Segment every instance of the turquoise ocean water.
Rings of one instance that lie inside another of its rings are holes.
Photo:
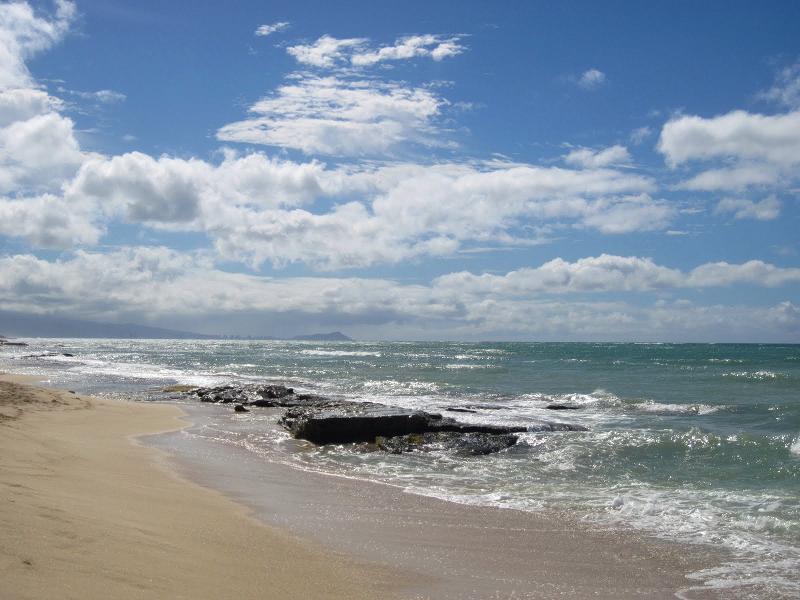
[[[517,446],[494,456],[463,458],[434,452],[394,456],[335,446],[294,453],[288,437],[269,428],[255,411],[234,421],[222,419],[208,426],[206,435],[239,442],[270,457],[272,449],[297,466],[393,483],[413,492],[460,502],[536,511],[568,511],[594,526],[633,528],[664,539],[721,546],[731,553],[730,563],[691,575],[700,584],[727,591],[732,597],[773,598],[800,597],[800,345],[740,345],[348,342],[344,343],[158,340],[30,340],[30,347],[2,349],[0,369],[46,375],[52,384],[94,393],[127,394],[142,399],[159,398],[158,389],[172,383],[208,385],[237,381],[273,381],[332,396],[434,410],[467,406],[478,412],[457,415],[461,420],[528,425],[544,419],[587,425],[589,432],[525,433]],[[544,407],[553,402],[580,407],[576,410],[554,412]]]

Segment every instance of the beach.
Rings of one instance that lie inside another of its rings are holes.
[[[292,469],[241,455],[221,466],[213,460],[178,459],[136,440],[137,435],[161,448],[188,423],[177,406],[89,398],[64,391],[40,388],[5,375],[0,386],[0,471],[2,542],[0,550],[3,598],[523,598],[672,598],[681,589],[689,597],[712,597],[685,591],[693,585],[684,574],[712,558],[697,549],[612,531],[601,532],[572,523],[518,511],[466,506],[403,493],[399,488]]]
[[[392,598],[401,578],[397,572],[361,564],[299,540],[285,532],[254,521],[246,509],[212,491],[182,479],[165,469],[162,453],[136,443],[133,436],[184,427],[179,408],[98,400],[17,383],[5,375],[0,386],[0,595],[4,600],[116,598]]]

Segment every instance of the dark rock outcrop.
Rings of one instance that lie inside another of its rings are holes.
[[[581,408],[579,406],[562,404],[561,404],[548,404],[545,408],[549,410],[577,410]]]
[[[437,413],[408,409],[370,402],[359,402],[336,400],[313,394],[298,394],[291,388],[281,385],[228,385],[209,388],[197,388],[187,391],[204,402],[223,403],[235,403],[235,412],[249,412],[248,407],[278,407],[286,409],[278,422],[296,438],[303,439],[319,445],[332,444],[370,443],[385,451],[397,453],[415,450],[443,449],[466,455],[481,455],[499,451],[514,445],[519,438],[514,434],[529,431],[551,432],[560,431],[586,431],[585,427],[571,424],[543,421],[525,427],[461,422]],[[476,408],[490,408],[481,406],[467,406],[446,408],[452,412],[476,413]]]
[[[379,437],[389,437],[437,432],[447,432],[459,434],[475,433],[502,434],[527,431],[525,427],[516,427],[493,425],[462,423],[435,413],[406,409],[368,402],[353,402],[339,401],[308,407],[296,407],[288,409],[280,421],[296,438],[305,439],[317,444],[370,442]]]

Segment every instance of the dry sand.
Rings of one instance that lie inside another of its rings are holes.
[[[164,467],[161,453],[133,442],[132,436],[184,427],[178,407],[98,400],[21,384],[20,379],[4,376],[0,380],[0,597],[4,600],[31,599],[152,598],[156,599],[291,598],[391,598],[404,582],[399,573],[355,561],[297,539],[250,517],[246,510],[225,497],[173,475]]]

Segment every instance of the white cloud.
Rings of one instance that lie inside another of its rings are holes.
[[[763,164],[742,164],[732,167],[705,170],[677,185],[678,189],[701,191],[743,190],[753,186],[767,187],[780,184],[783,178],[782,169],[775,165]]]
[[[652,199],[648,194],[638,194],[640,195],[602,198],[587,206],[587,211],[581,222],[586,226],[595,229],[607,234],[621,234],[642,231],[656,231],[666,228],[676,215],[676,209],[666,202]]]
[[[493,245],[539,243],[536,227],[590,227],[611,234],[664,228],[675,214],[670,206],[647,195],[654,183],[646,177],[609,169],[575,170],[503,163],[419,165],[413,164],[329,168],[318,162],[299,163],[270,159],[261,154],[238,155],[230,151],[218,165],[195,159],[155,158],[136,152],[109,158],[95,156],[84,163],[73,180],[64,185],[64,201],[75,206],[94,206],[94,218],[104,223],[118,219],[171,230],[206,232],[224,258],[256,265],[266,262],[279,266],[298,261],[319,269],[353,268],[430,256],[451,255],[470,242]]]
[[[692,287],[713,287],[728,286],[736,284],[749,284],[770,287],[775,287],[787,284],[800,282],[800,268],[782,268],[757,260],[752,260],[742,264],[730,264],[726,262],[708,263],[693,269],[686,278],[686,285]]]
[[[632,160],[626,147],[619,145],[615,145],[601,150],[593,150],[589,148],[577,148],[570,151],[564,158],[566,163],[575,166],[587,168],[599,168],[610,166],[629,165]]]
[[[330,68],[344,60],[349,60],[349,55],[354,51],[363,47],[367,42],[367,38],[353,38],[339,39],[328,35],[324,35],[312,44],[291,46],[287,48],[287,52],[302,64],[323,68]]]
[[[720,214],[733,213],[734,219],[745,219],[772,220],[780,216],[781,204],[777,197],[770,196],[760,201],[756,202],[751,200],[736,198],[727,198],[720,200],[715,209],[715,213]]]
[[[46,194],[41,196],[21,199],[0,199],[0,235],[23,238],[32,246],[43,248],[71,248],[76,246],[97,244],[103,230],[93,222],[92,206],[82,203],[71,203],[61,197]]]
[[[460,54],[466,49],[460,42],[462,36],[446,36],[430,34],[405,36],[396,40],[393,44],[375,49],[368,48],[369,39],[365,38],[336,38],[325,34],[311,44],[300,44],[287,48],[287,52],[302,64],[320,68],[361,68],[373,66],[381,62],[403,60],[421,57],[428,57],[437,61]]]
[[[17,121],[25,121],[35,116],[60,111],[63,107],[63,102],[42,90],[27,88],[17,88],[13,89],[0,90],[0,127],[5,127]]]
[[[665,157],[671,168],[693,160],[706,160],[718,158],[730,158],[762,161],[777,165],[788,166],[800,163],[800,111],[780,115],[768,116],[738,110],[717,117],[705,118],[694,116],[681,116],[666,123],[663,128],[657,148]]]
[[[535,268],[524,268],[501,275],[485,274],[477,275],[467,272],[452,273],[435,279],[432,287],[438,291],[446,290],[458,297],[475,296],[507,299],[555,294],[618,292],[643,292],[669,289],[723,287],[742,284],[770,287],[800,283],[800,269],[777,267],[771,264],[753,260],[742,264],[731,264],[723,262],[703,264],[688,272],[658,265],[652,259],[632,256],[603,255],[579,259],[571,263],[560,258],[555,259]]]
[[[258,101],[249,110],[255,117],[224,126],[217,133],[217,138],[224,141],[260,144],[297,149],[307,154],[315,153],[352,156],[388,153],[404,143],[420,143],[426,145],[441,145],[434,121],[446,103],[431,90],[423,88],[408,88],[398,83],[371,81],[355,81],[332,77],[299,76],[297,79],[278,88],[275,94]]]
[[[399,39],[392,46],[385,46],[374,51],[356,52],[350,57],[351,65],[358,67],[371,66],[380,62],[386,61],[403,60],[418,57],[429,57],[436,61],[462,53],[465,48],[459,43],[460,37],[456,36],[448,38],[438,35],[427,34],[404,37]]]
[[[53,191],[59,188],[63,181],[74,174],[88,155],[81,151],[78,143],[74,136],[73,125],[71,120],[56,113],[47,113],[27,119],[14,122],[0,130],[0,192],[43,191]]]
[[[290,22],[278,22],[271,24],[263,24],[258,27],[255,31],[255,35],[263,37],[268,36],[286,29],[290,26]]]
[[[25,61],[37,53],[49,48],[65,35],[75,15],[74,3],[57,0],[52,16],[38,16],[27,2],[15,2],[0,4],[0,194],[13,193],[17,197],[57,191],[64,179],[72,176],[88,155],[82,152],[76,139],[72,120],[58,113],[65,104],[38,87],[29,73]],[[20,214],[15,203],[14,214]]]
[[[606,81],[606,74],[595,68],[591,68],[582,73],[576,80],[577,85],[587,90],[593,90],[602,86]]]
[[[782,187],[797,178],[797,168],[800,164],[800,111],[769,116],[738,110],[716,117],[681,116],[666,123],[662,130],[657,148],[664,156],[668,165],[673,168],[692,162],[723,161],[723,166],[704,170],[678,185],[679,188],[710,191],[719,190],[741,190],[753,186],[772,187]]]
[[[74,3],[63,0],[56,0],[54,13],[52,19],[37,16],[31,6],[26,2],[9,2],[0,4],[0,89],[27,88],[35,87],[34,83],[25,63],[25,60],[40,52],[49,48],[63,38],[75,16],[76,10]]]
[[[692,286],[727,286],[736,284],[777,285],[800,282],[800,269],[783,269],[756,261],[735,265],[720,264],[702,265],[688,273],[655,264],[651,259],[602,255],[569,262],[557,258],[537,268],[519,270],[500,276],[457,273],[438,278],[429,285],[402,284],[386,279],[334,278],[295,278],[277,279],[220,271],[204,253],[186,254],[162,248],[123,248],[104,254],[78,251],[71,257],[49,262],[26,254],[0,258],[0,309],[19,309],[23,296],[27,312],[47,311],[55,307],[71,314],[94,318],[171,319],[176,313],[217,321],[236,314],[258,315],[260,323],[295,318],[299,324],[311,319],[383,327],[387,331],[418,332],[423,336],[468,337],[486,335],[515,339],[532,335],[548,339],[735,339],[739,336],[762,339],[789,339],[800,330],[800,310],[788,300],[769,307],[734,306],[700,306],[684,301],[637,305],[616,301],[589,301],[550,296],[598,294],[617,291],[647,291]]]
[[[761,94],[761,98],[767,100],[780,104],[790,109],[800,109],[800,61],[780,70],[772,87]]]

